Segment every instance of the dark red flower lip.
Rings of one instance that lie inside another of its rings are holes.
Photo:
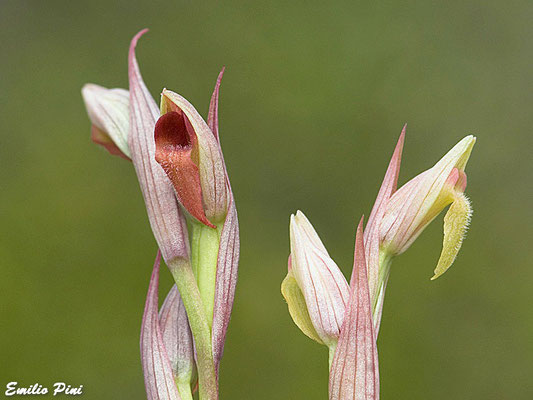
[[[217,228],[207,218],[205,214],[199,170],[197,163],[198,159],[197,139],[193,128],[185,113],[178,109],[166,113],[159,118],[155,126],[154,135],[156,148],[155,159],[161,166],[172,183],[179,201],[186,210],[195,218],[202,223],[212,228]]]

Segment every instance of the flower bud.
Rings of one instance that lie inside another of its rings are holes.
[[[292,215],[290,225],[291,254],[288,274],[282,286],[282,292],[289,305],[289,310],[295,322],[308,337],[332,347],[336,344],[342,324],[345,310],[350,294],[349,286],[341,271],[331,258],[311,224],[302,212],[298,211],[296,215]],[[296,284],[301,293],[297,291]]]
[[[156,160],[162,167],[172,183],[181,204],[194,218],[206,225],[214,228],[215,224],[223,222],[227,214],[229,196],[225,169],[221,151],[217,139],[212,131],[196,110],[186,99],[175,93],[165,89],[162,94],[161,101],[161,116],[157,122],[154,135],[156,146]]]
[[[129,118],[129,92],[124,89],[108,89],[95,84],[86,84],[82,89],[82,94],[90,120],[92,124],[91,131],[91,137],[92,141],[106,148],[111,154],[116,155],[129,160],[131,156],[128,144]]]
[[[432,168],[418,175],[395,192],[389,200],[380,228],[381,247],[392,255],[402,254],[407,249],[426,227],[445,207],[452,204],[446,215],[444,222],[445,236],[441,258],[435,271],[434,279],[446,271],[453,262],[460,248],[472,212],[468,200],[465,196],[466,180],[465,167],[475,142],[475,137],[467,136],[455,146]]]

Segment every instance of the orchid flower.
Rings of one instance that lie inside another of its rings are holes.
[[[207,122],[202,119],[192,105],[179,95],[165,89],[162,96],[161,115],[142,78],[135,55],[135,48],[139,39],[147,30],[143,30],[132,39],[129,54],[129,91],[121,89],[108,89],[92,84],[86,85],[82,92],[92,124],[92,140],[103,145],[112,153],[131,159],[136,170],[151,226],[162,255],[176,282],[176,288],[169,295],[161,313],[162,321],[174,321],[168,313],[181,310],[179,321],[188,321],[194,341],[200,400],[218,399],[218,371],[234,299],[239,253],[239,235],[237,213],[219,142],[218,115],[219,89],[223,71],[219,74],[211,100]],[[192,340],[185,334],[166,333],[166,348],[173,348],[168,354],[178,387],[191,386],[194,364],[190,364],[185,368],[179,356]],[[152,382],[162,377],[168,382],[168,368],[151,368],[148,357],[142,356],[146,382]],[[142,355],[154,350],[147,341],[142,341]],[[186,313],[176,302],[178,290]],[[148,398],[159,399],[158,394],[152,391]]]
[[[389,200],[380,228],[380,237],[383,247],[389,252],[396,254],[401,254],[409,247],[425,228],[445,207],[451,204],[445,219],[445,240],[442,254],[435,271],[434,279],[443,274],[452,264],[460,248],[467,224],[470,219],[472,211],[468,200],[464,194],[467,182],[466,174],[464,170],[475,141],[474,136],[467,136],[455,146],[433,167],[414,178],[393,194]]]
[[[179,95],[169,90],[164,89],[161,98],[161,116],[157,122],[155,129],[156,159],[163,168],[173,185],[180,202],[189,213],[200,222],[212,228],[217,228],[212,222],[223,222],[227,213],[228,194],[227,179],[221,152],[217,139],[207,124],[189,102]]]
[[[214,317],[215,279],[218,260],[218,247],[223,231],[224,223],[228,214],[228,207],[233,201],[226,170],[218,138],[218,127],[214,128],[214,122],[209,126],[190,103],[180,95],[169,90],[164,89],[161,98],[161,116],[155,126],[156,159],[172,183],[179,202],[191,217],[190,225],[193,243],[196,250],[192,255],[193,266],[209,321]],[[217,102],[222,70],[216,85],[215,103]]]
[[[343,320],[344,311],[348,302],[350,290],[347,281],[338,267],[329,255],[312,225],[302,212],[298,211],[296,215],[292,215],[290,223],[291,253],[288,274],[282,284],[282,292],[289,306],[289,311],[295,322],[306,335],[318,342],[327,345],[333,352],[336,345]]]
[[[405,133],[404,127],[383,181],[364,233],[366,253],[368,261],[370,291],[372,299],[375,330],[379,331],[384,295],[390,272],[392,258],[404,252],[416,239],[430,222],[445,208],[450,205],[449,209],[444,219],[444,233],[443,248],[432,279],[436,279],[446,271],[454,261],[459,251],[472,214],[470,203],[464,193],[466,186],[466,175],[464,171],[476,139],[470,135],[461,140],[439,161],[430,169],[421,173],[396,191],[396,186],[400,168],[401,156]]]

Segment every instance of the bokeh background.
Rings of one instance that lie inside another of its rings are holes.
[[[382,399],[533,399],[533,298],[531,182],[532,32],[532,1],[507,1],[255,2],[4,0],[0,1],[0,387],[2,396],[7,382],[84,385],[84,399],[145,399],[138,347],[139,328],[156,245],[151,234],[133,167],[89,142],[89,124],[79,91],[84,83],[93,82],[110,87],[127,87],[127,50],[130,38],[144,26],[152,30],[139,42],[138,57],[146,82],[155,97],[164,86],[185,95],[205,116],[217,72],[224,64],[227,68],[221,92],[220,118],[223,147],[240,214],[242,249],[238,290],[221,373],[221,399],[327,399],[327,351],[301,334],[291,320],[278,288],[286,272],[289,214],[301,208],[308,216],[346,276],[351,271],[355,225],[362,213],[368,214],[403,123],[409,123],[400,184],[431,165],[464,136],[473,132],[479,138],[468,166],[468,189],[475,211],[468,237],[454,267],[436,283],[429,280],[442,246],[442,215],[393,266],[379,340]],[[170,288],[171,276],[162,269],[162,290]]]

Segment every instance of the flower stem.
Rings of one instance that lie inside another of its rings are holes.
[[[329,346],[329,371],[331,371],[331,368],[334,356],[336,349],[337,345],[336,343],[333,345]]]
[[[391,254],[387,252],[380,249],[379,260],[379,265],[378,280],[377,291],[371,295],[372,305],[372,312],[374,323],[376,337],[377,337],[379,329],[384,298],[386,286],[390,275],[390,270],[392,263],[393,258]]]
[[[212,353],[211,334],[210,328],[201,296],[189,261],[184,259],[176,258],[169,263],[170,270],[173,276],[182,299],[187,313],[192,334],[194,338],[197,358],[197,364],[199,384],[199,396],[200,400],[218,400],[218,385]]]
[[[196,278],[205,309],[209,326],[211,328],[214,310],[214,299],[218,256],[220,237],[223,224],[219,224],[217,230],[200,223],[194,222],[191,225],[192,235],[191,240],[192,258],[191,256],[193,272]]]
[[[181,400],[193,400],[193,397],[190,385],[191,384],[187,382],[181,383],[178,382],[177,384],[179,395],[180,393]]]

